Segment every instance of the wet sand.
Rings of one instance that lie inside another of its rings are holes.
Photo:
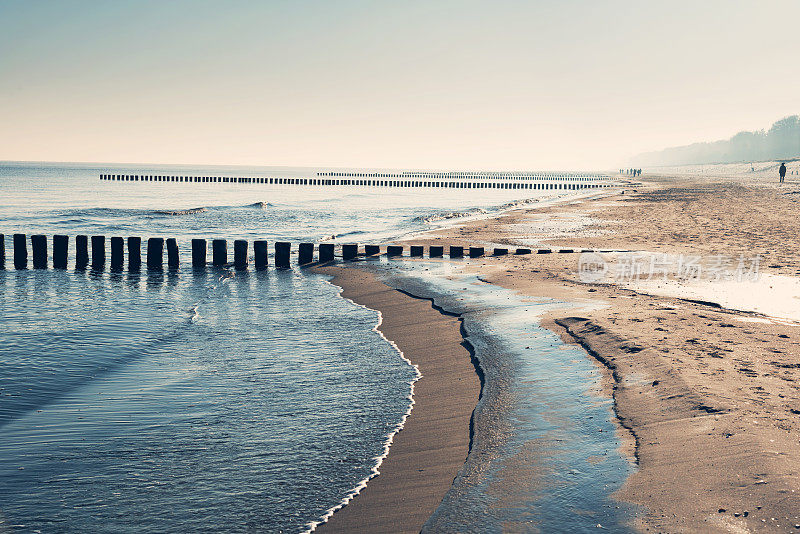
[[[334,276],[333,283],[343,288],[343,296],[382,313],[383,321],[379,329],[388,339],[392,340],[408,359],[418,366],[422,376],[414,385],[414,407],[402,430],[395,435],[389,454],[379,469],[380,474],[368,482],[367,487],[346,506],[335,513],[328,522],[318,527],[319,532],[417,532],[440,503],[466,458],[469,446],[470,419],[480,393],[480,381],[471,360],[471,354],[462,343],[461,326],[457,318],[443,314],[433,308],[430,301],[415,298],[389,287],[365,270],[323,267],[318,270]]]
[[[527,295],[606,304],[605,308],[579,312],[555,312],[542,323],[569,342],[578,344],[610,374],[608,394],[613,396],[621,432],[630,436],[628,452],[639,467],[615,497],[644,507],[635,527],[644,532],[786,532],[800,529],[800,324],[685,300],[638,293],[612,284],[585,284],[576,276],[578,254],[531,255],[461,260],[483,280]],[[796,276],[800,262],[800,194],[799,185],[776,186],[667,177],[648,181],[625,194],[543,208],[530,207],[421,236],[405,244],[520,245],[543,244],[576,248],[619,249],[693,254],[762,255],[762,271]],[[399,433],[379,476],[323,529],[416,532],[439,502],[464,459],[466,445],[450,446],[452,439],[463,439],[477,393],[463,394],[460,388],[421,388],[406,430]],[[349,276],[334,282],[348,289],[345,295],[374,309],[386,308],[384,332],[389,339],[409,341],[429,357],[449,362],[470,362],[466,352],[459,353],[460,336],[453,327],[443,347],[453,347],[448,358],[438,349],[432,353],[431,313],[430,305],[397,304],[400,295],[358,269],[343,269]],[[439,439],[429,451],[423,422],[436,421],[427,428]],[[426,478],[436,466],[437,490],[428,492]],[[461,410],[460,422],[447,416],[456,407]],[[459,371],[464,380],[472,373],[471,368]],[[453,424],[443,433],[439,420]],[[430,462],[423,472],[414,462]],[[449,408],[430,413],[443,403]]]
[[[531,255],[465,260],[482,280],[532,295],[579,301],[588,299],[606,303],[608,307],[574,316],[564,313],[551,316],[542,324],[581,346],[613,375],[611,390],[621,425],[633,436],[637,470],[616,497],[646,507],[637,527],[642,531],[681,532],[797,531],[800,519],[800,325],[684,300],[641,294],[612,285],[584,284],[576,277],[578,254]],[[763,271],[793,275],[800,264],[800,209],[794,189],[737,183],[679,182],[666,178],[614,197],[542,209],[517,210],[498,218],[470,222],[452,229],[434,232],[414,242],[446,242],[469,245],[546,243],[551,246],[625,249],[708,255],[762,254]]]

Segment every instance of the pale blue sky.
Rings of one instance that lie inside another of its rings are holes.
[[[637,152],[730,136],[740,130],[768,127],[774,120],[800,111],[800,3],[795,0],[754,1],[724,0],[659,2],[639,1],[330,1],[60,1],[0,0],[0,159],[280,165],[364,166],[470,169],[615,168]]]

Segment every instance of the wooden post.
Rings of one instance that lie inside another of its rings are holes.
[[[493,253],[494,256],[508,255],[508,249],[506,248],[494,248]]]
[[[205,239],[192,239],[192,264],[194,268],[203,268],[206,266],[207,258],[207,244]]]
[[[413,246],[413,244],[410,248],[410,256],[413,257],[422,257],[424,254],[424,247],[422,246]]]
[[[531,250],[527,248],[517,248],[515,252],[515,255],[521,255],[530,254],[531,252]]]
[[[572,253],[575,251],[572,249],[560,249],[559,248],[558,253]]]
[[[27,269],[27,263],[28,259],[26,237],[24,234],[13,234],[14,256],[14,265],[17,270]]]
[[[484,247],[470,247],[469,250],[469,257],[471,258],[475,258],[480,257],[484,255]]]
[[[88,237],[85,235],[79,235],[75,237],[76,253],[76,269],[85,269],[89,263],[88,244]]]
[[[254,256],[254,261],[256,270],[263,270],[267,268],[268,264],[268,242],[263,240],[257,240],[253,242]]]
[[[174,238],[168,238],[166,242],[168,261],[168,269],[174,270],[179,268],[179,251],[176,239]]]
[[[248,260],[247,256],[248,248],[248,242],[245,240],[234,240],[234,266],[236,270],[247,270]]]
[[[275,242],[275,266],[278,268],[288,268],[290,265],[290,259],[291,243],[287,242]]]
[[[103,270],[105,263],[105,236],[91,236],[92,270]]]
[[[342,256],[344,260],[352,260],[358,257],[358,244],[342,244]]]
[[[121,237],[110,237],[111,259],[111,270],[116,270],[114,271],[122,270],[124,261],[124,239]]]
[[[298,263],[301,265],[305,265],[313,262],[314,243],[300,243],[298,253]]]
[[[66,269],[68,262],[68,246],[69,238],[65,235],[53,235],[53,267],[56,269]]]
[[[537,250],[537,254],[549,254],[552,252],[551,249],[547,248],[549,249],[539,249]]]
[[[148,270],[163,270],[163,260],[164,238],[149,238],[147,242],[147,266]]]
[[[386,248],[387,252],[387,256],[391,257],[402,256],[404,247],[402,246],[395,245],[391,245]]]
[[[48,265],[47,246],[47,239],[45,235],[32,235],[31,238],[32,256],[34,269],[47,269]]]
[[[212,261],[214,266],[223,266],[227,264],[227,245],[226,240],[222,239],[214,239],[212,242]]]
[[[449,251],[449,257],[452,258],[462,258],[463,256],[463,246],[450,246]]]
[[[128,269],[133,272],[141,270],[141,237],[127,237],[128,261]]]
[[[444,247],[442,246],[429,246],[429,257],[432,258],[439,257],[439,258],[443,257]]]
[[[324,263],[331,262],[335,260],[334,249],[335,245],[332,243],[323,243],[319,245],[319,262]]]
[[[365,245],[365,256],[372,256],[379,255],[380,253],[380,246],[378,245]]]

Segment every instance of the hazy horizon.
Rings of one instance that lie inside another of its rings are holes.
[[[464,170],[615,169],[637,154],[673,146],[728,138],[740,131],[767,128],[773,121],[796,112],[800,74],[790,69],[800,38],[788,22],[800,16],[800,4],[788,1],[756,2],[713,0],[699,4],[683,1],[663,5],[579,0],[568,2],[345,2],[338,3],[277,1],[263,4],[198,2],[79,1],[67,3],[8,0],[0,4],[0,110],[5,120],[0,132],[0,160],[11,161],[443,169]]]

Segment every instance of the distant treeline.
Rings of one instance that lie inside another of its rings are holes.
[[[631,160],[634,166],[653,166],[716,163],[729,163],[745,161],[786,160],[800,157],[800,117],[796,114],[775,122],[769,130],[743,131],[726,140],[701,143],[669,148],[659,151],[640,154]]]

